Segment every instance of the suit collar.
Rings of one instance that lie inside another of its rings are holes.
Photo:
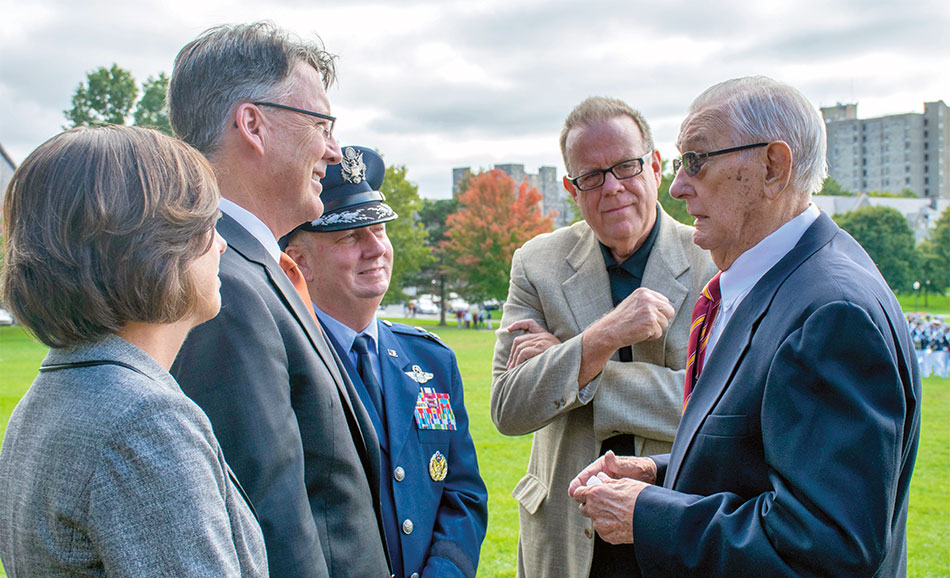
[[[277,241],[274,237],[272,232],[262,220],[252,213],[234,202],[222,197],[220,200],[219,209],[225,214],[235,221],[260,243],[275,262],[279,262],[280,248]]]
[[[576,272],[562,283],[562,288],[576,323],[575,329],[578,333],[613,309],[608,275],[599,243],[592,229],[584,222],[572,226],[577,233],[577,241],[566,256],[567,263]],[[689,290],[679,279],[690,269],[690,263],[679,237],[678,224],[659,207],[658,219],[662,221],[652,250],[648,258],[640,286],[654,290],[665,295],[677,312],[682,309]]]
[[[811,256],[830,241],[840,229],[824,213],[807,230],[793,249],[765,274],[745,298],[723,331],[712,355],[707,359],[701,375],[694,388],[676,435],[664,483],[665,487],[672,488],[683,460],[696,434],[725,391],[747,350],[758,327],[783,283]]]
[[[583,221],[572,226],[572,230],[577,236],[577,241],[566,257],[566,261],[575,272],[562,283],[564,294],[575,320],[575,331],[579,333],[613,308],[609,287],[609,279],[598,241],[592,229]]]

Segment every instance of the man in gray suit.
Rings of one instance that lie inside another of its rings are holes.
[[[656,202],[662,164],[646,120],[636,111],[618,99],[594,97],[580,103],[567,118],[559,142],[568,174],[563,183],[581,210],[584,220],[527,242],[513,257],[510,288],[495,347],[491,401],[492,417],[500,432],[509,435],[535,434],[527,473],[512,492],[520,505],[518,576],[579,578],[624,575],[630,546],[613,546],[595,537],[590,521],[580,516],[566,490],[576,472],[607,451],[630,456],[669,450],[680,418],[691,307],[716,270],[708,254],[692,243],[692,228],[672,220]]]
[[[326,88],[334,78],[333,59],[317,45],[304,42],[271,25],[257,24],[212,28],[184,47],[177,57],[169,89],[169,117],[175,132],[207,156],[217,177],[222,197],[218,232],[230,245],[220,264],[222,306],[220,316],[192,331],[172,369],[183,390],[206,411],[226,458],[257,509],[265,540],[272,577],[390,577],[379,512],[379,445],[368,416],[339,361],[313,317],[309,296],[305,301],[288,276],[299,272],[279,248],[277,240],[301,222],[321,216],[320,183],[328,165],[340,162],[340,149],[332,135],[333,123]]]

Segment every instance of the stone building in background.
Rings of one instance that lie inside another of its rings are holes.
[[[897,193],[907,188],[921,197],[935,201],[939,199],[950,199],[950,108],[942,101],[924,103],[924,113],[909,113],[866,119],[857,119],[857,104],[841,104],[820,108],[827,128],[829,175],[845,189],[857,193],[880,191]]]
[[[553,221],[555,228],[567,225],[572,221],[571,199],[569,194],[564,188],[559,178],[555,167],[547,166],[540,166],[538,174],[526,173],[523,164],[508,163],[510,164],[497,164],[493,168],[503,171],[514,180],[516,186],[527,180],[530,187],[536,188],[542,197],[541,210],[544,215],[554,211],[558,212]],[[472,174],[470,167],[453,168],[453,196],[457,196],[463,192],[460,188],[461,184]]]

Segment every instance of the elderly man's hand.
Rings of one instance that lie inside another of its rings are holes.
[[[523,319],[513,323],[507,328],[508,332],[524,331],[525,333],[514,338],[512,344],[506,367],[511,369],[533,357],[542,353],[550,347],[562,343],[559,339],[547,331],[534,319]]]
[[[573,497],[576,490],[586,486],[590,478],[601,473],[606,474],[607,477],[617,479],[627,478],[651,484],[656,483],[657,465],[651,458],[631,456],[616,456],[612,450],[593,462],[578,474],[569,485],[568,494]],[[600,475],[601,480],[605,477]]]
[[[636,500],[640,492],[650,485],[630,478],[612,479],[604,476],[601,483],[595,485],[578,487],[573,492],[573,498],[580,503],[579,508],[580,515],[591,518],[595,530],[602,539],[611,544],[633,543],[633,518]]]

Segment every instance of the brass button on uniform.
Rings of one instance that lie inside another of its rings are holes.
[[[589,528],[585,528],[584,532],[586,537],[590,539],[593,538],[593,534],[591,529]]]
[[[405,477],[405,470],[401,466],[397,466],[394,470],[393,474],[394,478],[397,482],[402,482]]]
[[[406,518],[402,525],[402,530],[404,534],[408,535],[412,533],[414,528],[412,521]]]
[[[420,575],[418,573],[415,573],[411,574],[410,578],[419,578]]]

